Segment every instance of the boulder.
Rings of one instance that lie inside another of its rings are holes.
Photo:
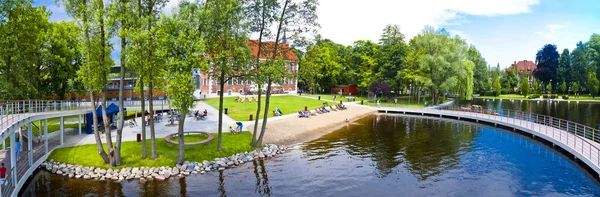
[[[147,180],[143,178],[141,178],[139,179],[140,183],[144,183],[148,181]]]
[[[85,175],[84,174],[83,179],[90,179],[91,177],[89,175]]]
[[[154,178],[159,181],[161,181],[165,180],[165,177],[161,175],[157,175],[159,176],[155,176]]]

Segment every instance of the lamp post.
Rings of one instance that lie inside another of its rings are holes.
[[[130,102],[132,106],[133,104],[133,84],[132,86],[131,81],[129,85],[128,85],[131,91],[130,98]]]

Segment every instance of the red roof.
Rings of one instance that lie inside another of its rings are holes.
[[[511,69],[514,69],[515,65],[516,65],[518,73],[521,74],[525,74],[529,75],[533,73],[533,72],[537,67],[537,66],[534,62],[526,60],[521,61],[517,62],[510,66]]]
[[[285,43],[280,43],[278,48],[277,50],[284,54],[284,59],[287,60],[291,60],[296,61],[299,59],[298,58],[294,53],[291,48]],[[260,58],[270,59],[272,58],[272,54],[271,53],[273,50],[275,43],[276,42],[270,41],[268,42],[263,42]],[[252,57],[256,57],[256,55],[258,52],[258,41],[256,40],[249,40],[247,43],[249,48],[252,50]],[[279,58],[279,55],[277,55],[276,58]]]

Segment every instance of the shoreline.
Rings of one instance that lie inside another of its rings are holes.
[[[378,111],[375,108],[357,105],[348,105],[348,110],[339,111],[333,111],[323,114],[317,114],[308,118],[299,118],[296,116],[286,118],[272,121],[268,123],[263,141],[263,144],[275,144],[292,145],[312,140],[334,131],[349,124],[345,122],[347,117],[352,122],[356,120],[375,113]],[[250,124],[247,128],[252,132],[254,124]],[[262,124],[258,124],[259,128],[263,125]],[[314,113],[314,109],[310,110]]]

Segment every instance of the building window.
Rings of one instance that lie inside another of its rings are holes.
[[[243,80],[242,81],[240,77],[238,77],[237,80],[237,84],[240,85],[242,84]]]
[[[228,90],[228,95],[232,95],[232,91],[230,90]]]
[[[228,85],[233,85],[233,79],[230,77],[228,80]]]
[[[219,91],[217,91],[217,95],[220,95],[222,93]]]
[[[281,82],[281,85],[285,84],[285,78],[283,78]]]
[[[252,84],[252,81],[251,80],[247,80],[247,84]]]
[[[288,79],[288,83],[291,84],[293,84],[293,79]]]
[[[240,93],[238,94],[242,94],[243,92],[244,91],[240,89],[238,92]]]
[[[294,63],[290,63],[290,70],[293,71],[294,71]]]
[[[252,64],[248,64],[248,70],[252,70]]]
[[[218,86],[222,85],[220,84],[220,80],[217,80],[216,82]]]

